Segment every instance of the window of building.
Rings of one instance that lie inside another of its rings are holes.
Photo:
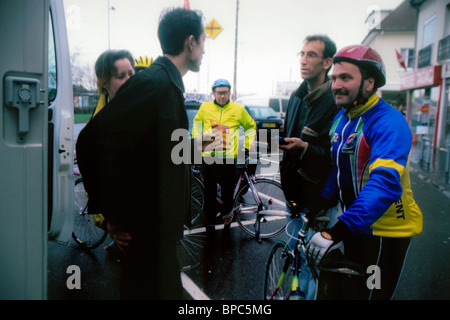
[[[427,21],[425,21],[423,29],[422,48],[424,48],[434,43],[435,27],[436,23],[436,19],[435,15],[431,16]]]
[[[414,48],[402,48],[400,51],[401,54],[405,60],[405,64],[406,68],[414,68],[415,62],[415,52]],[[399,68],[402,68],[400,65]]]

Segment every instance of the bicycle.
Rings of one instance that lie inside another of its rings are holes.
[[[107,232],[105,228],[98,227],[102,222],[94,220],[99,216],[95,215],[89,214],[88,209],[88,196],[83,183],[82,177],[80,177],[75,180],[74,197],[74,223],[72,233],[73,240],[81,247],[87,249],[94,249],[101,245],[105,240],[107,236]]]
[[[304,290],[300,287],[300,277],[302,260],[300,254],[307,244],[306,237],[309,229],[311,228],[317,231],[325,230],[331,218],[324,216],[315,217],[312,221],[307,216],[307,212],[299,212],[293,203],[294,208],[291,207],[291,214],[286,214],[292,217],[291,224],[296,219],[300,220],[301,225],[296,238],[294,234],[289,234],[286,227],[286,232],[289,238],[294,238],[296,242],[293,249],[284,241],[280,241],[274,244],[268,256],[264,275],[263,292],[263,300],[305,300]],[[364,273],[361,267],[343,258],[340,250],[333,250],[324,257],[323,262],[319,268],[310,264],[306,258],[306,262],[316,283],[316,288],[315,298],[324,299],[337,299],[343,292],[345,287],[353,284],[350,279],[361,281],[364,275]],[[330,276],[334,274],[342,277],[338,279],[340,287],[336,287],[336,276]],[[324,277],[324,281],[318,281]],[[329,285],[334,281],[334,284]]]
[[[301,261],[300,260],[300,251],[306,244],[305,240],[309,227],[309,221],[305,213],[298,212],[297,210],[291,210],[292,214],[286,214],[286,216],[291,215],[293,220],[290,222],[294,222],[294,219],[300,219],[301,225],[296,243],[292,250],[285,241],[280,241],[274,244],[269,254],[266,265],[263,288],[263,300],[304,300],[304,293],[300,288],[299,281]],[[317,273],[314,267],[311,270],[315,279],[317,279]],[[287,233],[289,237],[294,237]]]
[[[177,242],[177,252],[181,271],[185,272],[193,269],[200,265],[204,256],[204,249],[206,242],[206,228],[203,217],[204,195],[204,186],[199,175],[200,174],[199,170],[194,167],[192,169],[193,174],[192,178],[191,197],[192,216],[190,225],[184,225],[183,237]]]
[[[262,239],[271,238],[276,236],[283,232],[286,226],[287,205],[281,185],[277,180],[264,177],[258,177],[250,171],[247,164],[240,164],[236,167],[241,169],[233,194],[234,206],[233,204],[234,219],[239,227],[246,233],[257,239],[258,243],[262,243]],[[222,205],[222,200],[220,194],[220,187],[218,184],[218,190],[217,201]],[[256,154],[256,158],[259,159],[259,154]]]

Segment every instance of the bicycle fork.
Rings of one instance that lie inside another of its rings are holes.
[[[278,293],[284,281],[285,277],[288,272],[290,272],[289,268],[291,264],[291,259],[295,258],[292,254],[292,251],[288,251],[284,253],[285,255],[285,263],[281,274],[276,285],[276,288],[268,299],[269,300],[273,300],[274,298]],[[296,274],[295,269],[291,271],[294,272],[294,274]],[[288,296],[287,299],[289,298]]]
[[[301,215],[301,220],[302,224],[300,229],[298,233],[298,236],[300,240],[297,244],[294,254],[295,259],[294,260],[294,271],[293,278],[290,295],[287,299],[290,300],[305,300],[305,293],[300,289],[299,276],[301,271],[300,269],[301,263],[300,258],[300,254],[302,250],[306,245],[306,238],[308,227],[308,219],[305,215]],[[311,266],[309,261],[307,261],[309,267],[314,278],[314,279],[318,279],[318,274],[314,266]]]
[[[294,265],[292,285],[291,287],[291,291],[288,297],[287,296],[287,300],[305,300],[305,292],[301,291],[299,282],[300,266],[298,252],[295,256]]]
[[[257,190],[255,190],[253,180],[245,171],[244,174],[245,179],[249,185],[249,189],[251,190],[252,194],[253,197],[257,204],[258,204],[256,217],[255,222],[255,236],[258,243],[261,244],[262,240],[260,234],[260,226],[261,222],[265,219],[264,215],[261,215],[260,212],[264,210],[264,206],[260,196]]]

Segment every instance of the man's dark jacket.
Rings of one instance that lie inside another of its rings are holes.
[[[333,119],[339,109],[336,105],[331,89],[331,82],[327,81],[320,87],[308,94],[307,81],[304,81],[296,91],[292,94],[288,104],[285,120],[285,137],[298,137],[309,144],[305,152],[301,151],[284,152],[280,170],[281,174],[281,180],[286,200],[295,201],[297,205],[314,210],[319,206],[320,192],[326,182],[331,166],[331,155],[330,150],[331,146],[329,132]]]
[[[174,130],[181,128],[188,130],[188,120],[184,106],[184,88],[180,72],[170,60],[161,56],[146,70],[136,74],[121,87],[114,99],[93,118],[80,133],[76,147],[78,163],[89,198],[89,213],[102,213],[110,224],[121,226],[123,230],[131,233],[132,245],[127,252],[129,265],[137,269],[129,271],[127,277],[131,274],[134,280],[129,281],[122,276],[122,283],[133,283],[128,291],[133,291],[136,298],[177,298],[181,285],[175,250],[176,242],[182,234],[184,220],[190,209],[190,166],[183,164],[175,165],[171,158],[171,151],[179,141],[171,141],[171,136]]]

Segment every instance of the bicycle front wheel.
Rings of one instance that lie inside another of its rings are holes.
[[[92,249],[96,248],[103,243],[107,236],[107,231],[96,226],[93,215],[88,213],[88,197],[81,177],[75,181],[74,196],[74,223],[72,235],[73,240],[80,246],[87,249]]]
[[[263,287],[263,300],[288,300],[291,292],[291,285],[293,280],[293,276],[294,260],[289,253],[290,250],[288,246],[283,240],[274,244],[271,250],[267,260],[265,273]]]
[[[204,198],[204,188],[203,184],[199,179],[195,177],[192,182],[191,197],[191,203],[192,213],[190,226],[184,226],[184,233],[182,238],[177,242],[177,251],[178,259],[181,271],[185,272],[193,269],[200,265],[203,259],[206,240],[206,231],[204,219],[202,212],[203,212]]]
[[[256,178],[253,186],[253,190],[246,185],[240,189],[236,196],[234,205],[235,213],[235,218],[242,230],[252,236],[256,235],[256,223],[257,213],[260,212],[260,238],[271,238],[281,233],[285,229],[286,223],[286,217],[282,216],[263,215],[265,210],[287,212],[287,205],[281,185],[278,181],[264,178]]]

